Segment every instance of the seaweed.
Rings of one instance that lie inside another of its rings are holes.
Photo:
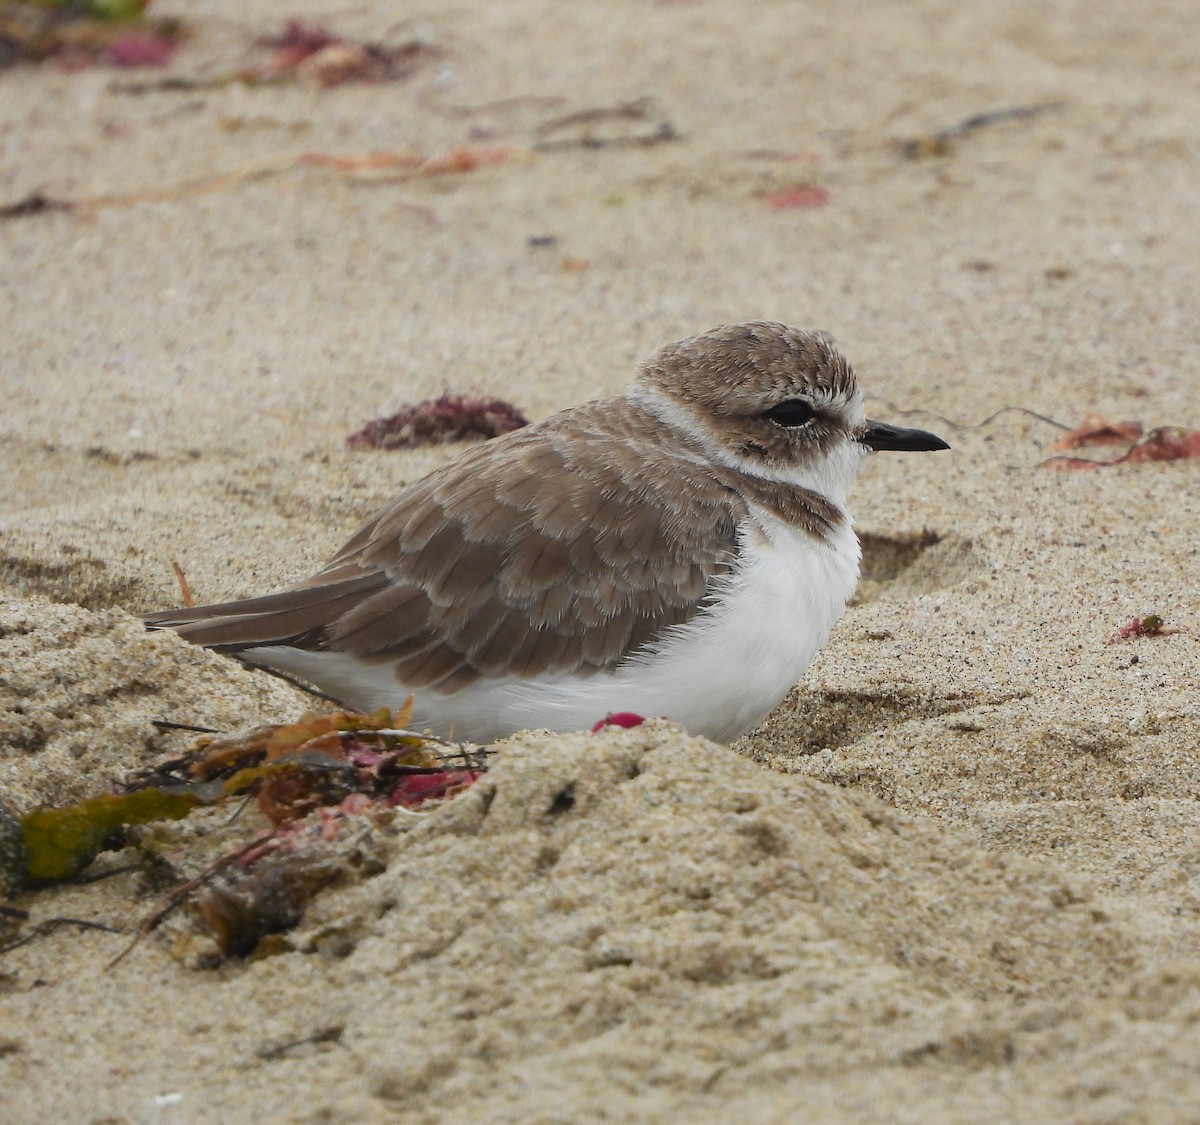
[[[363,843],[401,811],[411,816],[424,805],[454,797],[485,772],[493,751],[449,744],[407,729],[412,698],[399,711],[307,713],[294,723],[262,725],[236,735],[201,737],[184,753],[129,776],[120,790],[59,809],[37,809],[20,819],[21,836],[13,853],[22,865],[24,884],[72,878],[103,849],[138,843],[146,855],[158,855],[157,835],[133,839],[127,830],[162,818],[184,818],[196,808],[253,800],[267,822],[172,888],[140,922],[131,941],[109,964],[115,965],[174,912],[187,905],[216,946],[210,964],[226,957],[260,957],[289,948],[285,933],[300,921],[309,902],[324,889],[350,877],[382,869],[382,862]],[[167,729],[187,729],[185,724],[169,723]]]
[[[106,847],[121,846],[125,827],[163,819],[179,819],[187,816],[202,799],[198,794],[168,792],[152,787],[133,792],[100,795],[63,808],[37,808],[20,818],[28,878],[34,881],[51,881],[69,878],[82,870]]]
[[[1185,626],[1168,625],[1160,614],[1149,614],[1144,616],[1136,616],[1123,625],[1106,640],[1106,644],[1112,644],[1138,637],[1156,637],[1181,633],[1191,631]]]
[[[404,407],[393,415],[373,420],[345,440],[349,449],[403,449],[460,441],[472,437],[492,438],[527,425],[529,421],[518,408],[505,400],[488,397],[445,393],[437,399],[423,401]]]
[[[68,70],[77,70],[101,64],[124,68],[165,66],[186,34],[184,22],[173,18],[149,19],[144,16],[149,0],[42,0],[38,2],[10,2],[0,5],[0,67],[51,60]]]

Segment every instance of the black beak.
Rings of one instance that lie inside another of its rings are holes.
[[[932,433],[923,430],[902,428],[867,419],[865,432],[860,435],[857,440],[870,449],[876,451],[933,451],[949,449],[949,444]]]

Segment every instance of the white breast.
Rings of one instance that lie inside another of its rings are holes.
[[[676,719],[693,732],[720,741],[729,740],[760,722],[799,680],[825,642],[857,585],[860,546],[847,520],[827,546],[764,513],[757,513],[760,527],[748,533],[755,538],[744,546],[746,562],[714,610],[670,631],[656,651],[638,655],[616,677],[631,696],[644,694],[644,704],[614,708]],[[658,698],[664,701],[658,709],[650,704]]]

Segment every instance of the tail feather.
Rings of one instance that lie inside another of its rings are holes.
[[[162,611],[146,615],[143,619],[150,629],[171,628],[190,642],[227,654],[234,654],[250,648],[274,645],[321,649],[327,628],[338,618],[385,585],[388,580],[383,572],[376,571],[318,586],[302,586],[247,600]]]

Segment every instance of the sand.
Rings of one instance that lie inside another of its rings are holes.
[[[1013,404],[1077,425],[1087,413],[1199,427],[1200,95],[1193,78],[1200,11],[1164,0],[1133,5],[685,3],[404,5],[329,2],[288,7],[359,38],[418,36],[430,49],[409,79],[381,85],[225,85],[130,94],[119,87],[162,73],[15,68],[0,72],[0,204],[37,193],[96,205],[1,222],[0,797],[11,813],[84,796],[187,745],[155,718],[230,728],[295,717],[308,704],[288,686],[140,627],[136,614],[178,603],[172,558],[204,601],[254,594],[304,575],[397,488],[455,452],[349,453],[342,439],[370,419],[447,389],[505,395],[534,416],[622,387],[636,362],[663,343],[722,322],[770,318],[831,332],[857,367],[873,416],[941,431],[953,453],[873,457],[851,497],[866,556],[860,594],[809,674],[765,725],[730,748],[697,741],[669,722],[591,736],[517,736],[484,781],[437,811],[365,827],[358,873],[315,899],[287,954],[212,968],[193,921],[181,914],[106,970],[164,887],[144,872],[12,896],[32,921],[65,915],[120,926],[125,934],[60,927],[0,957],[0,1104],[5,1122],[1190,1121],[1200,1112],[1200,470],[1194,460],[1069,473],[1041,466],[1060,431],[1024,414],[972,429],[900,410],[926,410],[969,424]],[[217,77],[260,60],[253,39],[280,26],[273,4],[154,4],[194,28],[167,75]],[[502,162],[435,176],[302,164],[303,154],[442,153],[502,148]],[[185,871],[234,830],[210,815],[173,836]],[[928,138],[976,113],[1038,107],[965,133],[930,155]],[[1192,630],[1107,643],[1135,614]],[[570,114],[642,100],[641,116],[551,125]],[[795,188],[827,191],[826,206],[776,206]]]

